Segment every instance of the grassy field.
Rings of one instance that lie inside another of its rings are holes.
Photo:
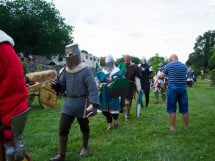
[[[169,132],[169,124],[168,115],[166,112],[164,103],[154,104],[154,93],[151,91],[149,108],[142,108],[140,118],[135,118],[135,103],[134,101],[130,121],[126,122],[124,120],[123,114],[120,114],[120,121],[119,128],[108,131],[106,129],[107,127],[105,119],[100,113],[90,119],[91,135],[89,143],[90,151],[89,155],[82,157],[79,156],[81,145],[81,133],[76,120],[71,129],[67,151],[67,161],[215,161],[215,89],[211,87],[209,81],[198,80],[194,87],[188,88],[190,119],[189,129],[184,131],[181,114],[177,113],[176,132]],[[51,157],[55,156],[58,151],[58,127],[60,115],[60,109],[63,102],[63,99],[58,100],[57,108],[43,109],[39,106],[37,99],[35,99],[30,112],[28,121],[24,132],[24,136],[26,147],[31,156],[34,161],[48,161]]]

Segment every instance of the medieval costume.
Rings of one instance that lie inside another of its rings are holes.
[[[142,77],[138,66],[135,64],[131,62],[131,57],[127,55],[124,57],[124,61],[126,65],[125,77],[129,80],[129,83],[128,90],[125,97],[123,97],[124,112],[125,116],[125,119],[127,122],[129,115],[132,105],[132,100],[134,97],[134,93],[136,89],[135,78],[136,77],[141,79],[141,77]]]
[[[66,157],[66,152],[68,137],[70,131],[71,125],[76,117],[81,129],[82,134],[82,149],[80,155],[86,155],[88,152],[88,142],[90,130],[89,125],[89,121],[86,115],[86,108],[90,105],[94,107],[99,106],[98,91],[95,80],[93,76],[92,72],[88,66],[85,63],[81,62],[79,46],[76,44],[72,44],[67,46],[66,47],[66,58],[67,64],[63,72],[58,80],[62,89],[64,89],[65,93],[65,100],[62,109],[61,114],[59,134],[59,138],[60,150],[58,155],[49,161],[64,161]],[[97,111],[93,108],[94,112]],[[54,84],[53,87],[54,89]]]
[[[154,87],[155,99],[155,103],[159,103],[159,93],[161,94],[162,98],[162,99],[165,103],[166,99],[167,83],[167,78],[159,78],[159,76],[162,72],[163,68],[163,64],[161,63],[157,66],[159,67],[157,72],[156,73],[156,74],[153,79],[154,79]]]
[[[3,142],[5,150],[6,156],[4,154],[0,154],[2,160],[6,159],[8,161],[14,161],[14,159],[22,160],[25,156],[25,149],[23,141],[22,135],[25,125],[27,119],[28,103],[27,98],[28,92],[27,94],[27,89],[24,77],[24,72],[23,67],[21,61],[15,52],[13,48],[14,43],[13,39],[0,29],[0,69],[1,67],[0,74],[0,111],[0,128],[3,128],[3,134],[1,134],[3,137]]]
[[[142,75],[141,84],[142,89],[145,95],[145,105],[147,108],[149,103],[150,87],[150,80],[152,72],[153,70],[151,65],[150,67],[149,63],[148,65],[146,59],[144,56],[142,59],[142,61],[140,65],[140,70]]]
[[[118,120],[119,112],[121,108],[120,103],[120,97],[112,97],[110,94],[110,88],[109,84],[114,82],[117,78],[122,77],[122,74],[119,68],[115,66],[115,63],[113,57],[110,55],[106,57],[105,62],[105,66],[101,71],[96,74],[98,81],[100,91],[99,98],[101,104],[100,109],[106,118],[108,125],[107,130],[108,128],[108,130],[112,128],[112,119],[114,119],[114,126],[115,128],[118,127]]]

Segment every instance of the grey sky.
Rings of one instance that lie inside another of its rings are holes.
[[[75,42],[79,44],[81,49],[87,50],[88,52],[100,57],[110,54],[117,58],[118,58],[125,54],[129,54],[141,58],[144,56],[148,59],[158,53],[160,56],[167,57],[173,53],[178,54],[181,61],[184,62],[188,59],[188,54],[192,52],[195,40],[198,36],[209,30],[215,30],[215,0],[53,0],[55,6],[60,12],[61,16],[66,19],[66,23],[75,26],[74,33]]]

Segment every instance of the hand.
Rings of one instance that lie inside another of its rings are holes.
[[[97,108],[93,105],[95,104],[91,104],[87,107],[86,112],[86,116],[85,117],[87,118],[91,116],[95,116],[97,113]]]
[[[55,93],[59,93],[61,90],[61,85],[57,79],[53,79],[55,80],[52,80],[51,85],[52,89],[53,89],[57,92]]]

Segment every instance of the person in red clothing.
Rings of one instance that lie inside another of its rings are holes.
[[[23,141],[22,135],[27,119],[28,108],[28,104],[27,97],[28,93],[24,77],[24,72],[21,61],[15,52],[14,47],[14,42],[12,38],[4,32],[5,31],[0,30],[0,87],[0,128],[2,129],[1,134],[3,138],[2,143],[5,146],[1,146],[6,154],[0,154],[1,157],[0,160],[14,161],[16,159],[19,161],[23,160],[25,157],[25,153],[26,153]]]

